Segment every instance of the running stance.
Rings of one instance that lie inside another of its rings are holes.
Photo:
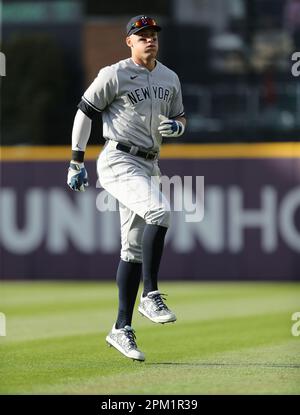
[[[101,69],[97,77],[83,95],[75,117],[72,135],[72,158],[68,172],[68,184],[74,191],[83,191],[88,184],[88,178],[84,163],[85,150],[90,135],[92,118],[98,119],[102,113],[103,125],[103,133],[106,143],[98,159],[97,168],[100,183],[103,188],[119,201],[121,229],[121,257],[116,278],[119,291],[119,306],[117,319],[106,339],[107,343],[129,358],[142,361],[146,358],[137,346],[134,331],[131,326],[133,310],[142,274],[144,287],[138,308],[139,312],[155,323],[175,322],[176,316],[165,304],[163,295],[158,289],[158,272],[163,251],[165,235],[170,224],[170,206],[160,190],[159,183],[161,174],[158,165],[159,152],[163,137],[178,137],[184,133],[186,122],[184,115],[180,82],[177,75],[157,60],[158,46],[158,33],[161,29],[153,18],[141,15],[131,18],[126,27],[126,42],[131,51],[131,57],[115,64]]]

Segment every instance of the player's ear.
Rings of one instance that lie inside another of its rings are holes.
[[[126,37],[126,42],[127,46],[131,48],[133,46],[132,41],[132,40],[131,36],[127,36],[129,37]]]

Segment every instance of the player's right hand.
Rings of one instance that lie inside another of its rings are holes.
[[[87,171],[85,168],[84,163],[80,163],[72,160],[70,163],[70,165],[68,170],[67,183],[70,188],[75,191],[79,191],[83,192],[88,185],[88,176]]]

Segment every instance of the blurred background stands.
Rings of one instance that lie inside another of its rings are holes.
[[[291,76],[291,55],[300,48],[300,0],[167,0],[163,2],[154,0],[144,13],[156,16],[164,27],[160,37],[160,60],[177,72],[182,82],[184,101],[189,122],[187,132],[180,142],[283,141],[299,141],[300,125],[300,94],[298,78]],[[138,0],[127,2],[115,0],[113,4],[94,0],[78,1],[59,0],[19,1],[3,1],[1,49],[7,56],[7,76],[1,83],[1,144],[69,144],[73,119],[81,94],[97,74],[100,68],[127,57],[129,53],[124,41],[124,27],[129,17],[141,12]],[[101,123],[94,123],[91,143],[101,142]]]

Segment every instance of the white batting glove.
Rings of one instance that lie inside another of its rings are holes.
[[[88,185],[88,178],[87,171],[84,166],[84,163],[80,163],[72,160],[69,167],[68,171],[67,182],[68,185],[72,190],[77,191],[83,192]]]
[[[178,137],[182,135],[184,133],[185,127],[183,123],[177,120],[168,119],[166,116],[159,114],[159,119],[161,120],[160,124],[158,128],[159,132],[162,136],[163,137]]]

